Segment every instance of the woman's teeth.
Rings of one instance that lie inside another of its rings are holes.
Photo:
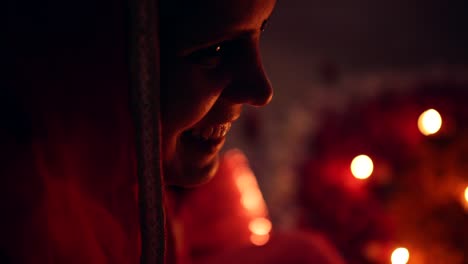
[[[192,131],[192,136],[203,138],[205,140],[212,140],[219,139],[225,136],[229,130],[231,126],[230,122],[226,123],[217,125],[200,127],[194,128]]]

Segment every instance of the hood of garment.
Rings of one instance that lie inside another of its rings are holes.
[[[158,51],[157,38],[137,38],[157,31],[157,22],[149,30],[150,21],[157,21],[157,10],[138,9],[141,5],[156,4],[148,1],[86,1],[19,1],[7,3],[7,79],[0,92],[0,118],[1,173],[2,181],[0,203],[2,214],[0,240],[0,263],[137,263],[164,259],[164,219],[162,207],[161,175],[159,149],[158,75],[157,58]],[[150,63],[139,58],[141,54],[153,54]],[[138,73],[145,70],[146,77]]]

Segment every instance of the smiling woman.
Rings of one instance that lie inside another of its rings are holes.
[[[188,188],[206,183],[215,175],[220,162],[219,151],[232,124],[240,116],[243,105],[263,106],[272,99],[272,89],[261,62],[259,50],[260,35],[275,6],[275,0],[235,0],[179,1],[161,0],[160,10],[132,8],[133,12],[160,16],[158,20],[149,20],[152,16],[131,16],[127,7],[140,3],[155,4],[155,0],[108,1],[80,0],[72,6],[56,0],[45,3],[28,0],[8,2],[7,7],[8,71],[6,89],[1,89],[0,156],[0,212],[0,263],[163,263],[187,263],[177,248],[184,243],[176,232],[181,219],[180,208],[192,205],[185,194]],[[268,244],[262,247],[237,248],[233,251],[211,252],[207,263],[310,263],[326,263],[320,251],[308,237],[301,235],[274,235]],[[241,201],[218,199],[224,208],[236,208]],[[156,21],[160,31],[151,23],[142,24],[151,28],[140,34],[139,22]],[[224,197],[233,197],[228,186],[216,189]],[[208,185],[203,194],[209,201],[215,191]],[[214,203],[194,204],[209,209]],[[197,210],[192,216],[205,223]],[[239,238],[234,233],[226,241],[234,241]],[[205,225],[207,236],[213,228]],[[139,101],[135,103],[130,95],[135,95]],[[236,215],[230,211],[229,218],[235,219]],[[161,80],[157,77],[160,62]],[[216,220],[221,215],[208,215]]]
[[[162,88],[163,153],[166,172],[165,180],[169,185],[184,186],[193,186],[207,181],[213,176],[218,165],[218,152],[225,141],[225,136],[232,124],[241,114],[242,105],[246,104],[260,106],[267,104],[272,98],[272,88],[262,66],[259,50],[260,36],[265,23],[273,10],[276,1],[245,1],[183,1],[182,7],[166,6],[171,4],[163,1],[163,9],[167,8],[162,14],[161,22]]]

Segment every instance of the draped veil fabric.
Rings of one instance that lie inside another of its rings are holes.
[[[71,2],[54,0],[34,1],[8,1],[3,5],[6,10],[6,44],[4,61],[7,66],[0,91],[0,228],[0,263],[163,263],[165,247],[164,215],[160,158],[158,5],[155,0],[83,0]]]

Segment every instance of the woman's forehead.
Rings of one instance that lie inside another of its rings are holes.
[[[172,15],[164,18],[172,21],[162,21],[165,26],[170,26],[173,33],[172,37],[176,43],[178,49],[182,49],[212,41],[214,42],[218,39],[222,39],[229,36],[249,31],[259,31],[264,20],[268,19],[274,7],[276,0],[200,0],[196,1],[192,0],[186,0],[177,7],[173,6]]]

